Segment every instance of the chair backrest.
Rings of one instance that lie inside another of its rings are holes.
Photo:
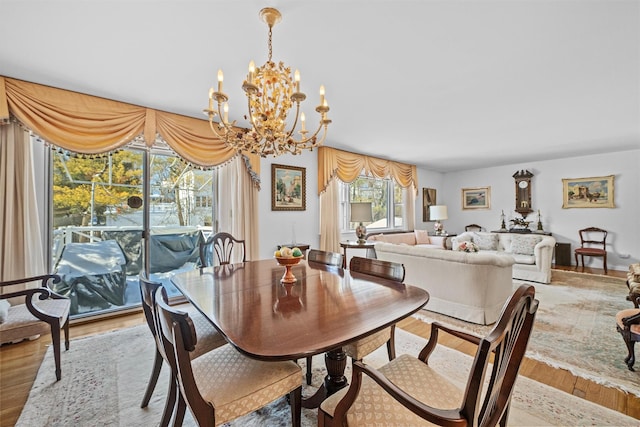
[[[608,232],[606,230],[596,227],[590,227],[579,230],[579,233],[581,241],[581,247],[602,246],[602,250],[606,249],[606,240]]]
[[[375,259],[358,257],[355,256],[350,259],[349,271],[353,272],[360,273],[395,281],[400,283],[404,281],[405,273],[405,269],[403,264]]]
[[[158,332],[157,331],[156,321],[154,313],[155,299],[155,294],[158,288],[162,286],[160,283],[154,282],[148,279],[142,271],[139,276],[139,285],[141,296],[141,300],[143,311],[147,324],[155,339],[157,339]]]
[[[166,301],[166,290],[162,287],[156,291],[156,312],[159,335],[163,344],[165,351],[173,355],[173,369],[176,374],[181,393],[186,403],[191,410],[199,425],[210,423],[213,418],[213,408],[202,397],[196,383],[191,364],[190,352],[194,350],[197,342],[197,337],[194,325],[188,314],[170,307]]]
[[[465,231],[482,231],[483,229],[483,227],[479,225],[475,224],[470,224],[466,226],[465,227]]]
[[[307,260],[310,262],[314,262],[321,263],[326,265],[335,266],[342,266],[343,260],[343,255],[339,253],[318,250],[316,249],[311,249],[307,255]]]
[[[241,259],[242,263],[246,261],[246,252],[245,241],[234,238],[230,233],[221,232],[209,237],[206,241],[200,244],[200,260],[201,266],[214,266],[214,252],[219,265],[231,264],[232,260],[232,256],[235,250],[241,251],[241,257],[236,257],[236,259]]]
[[[521,285],[513,294],[504,307],[496,325],[485,338],[480,341],[467,384],[462,412],[466,414],[470,425],[485,426],[497,426],[509,406],[514,385],[532,330],[535,316],[538,306],[538,302],[535,298],[535,288],[530,285]],[[489,366],[492,366],[487,388],[483,391],[483,386]]]

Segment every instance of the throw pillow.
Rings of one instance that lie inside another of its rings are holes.
[[[2,299],[1,301],[0,299],[0,324],[5,322],[8,316],[8,312],[10,305],[10,304],[6,299]]]
[[[499,238],[497,234],[489,233],[479,233],[475,232],[473,235],[472,241],[477,244],[480,250],[489,250],[496,251],[498,248],[498,244]]]
[[[414,232],[416,240],[416,244],[430,244],[431,242],[429,235],[428,237],[428,232],[425,230],[414,230]]]
[[[537,244],[542,240],[542,236],[520,235],[516,234],[512,236],[510,249],[509,252],[517,254],[526,255],[534,255],[534,249]]]

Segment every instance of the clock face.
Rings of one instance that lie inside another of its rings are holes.
[[[527,188],[529,184],[528,185],[528,181],[520,181],[518,184],[519,187],[523,189]]]

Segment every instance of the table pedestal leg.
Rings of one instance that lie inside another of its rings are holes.
[[[347,361],[347,356],[341,348],[325,352],[325,362],[328,373],[322,385],[313,396],[303,399],[302,406],[306,408],[315,408],[319,407],[323,400],[327,397],[333,394],[344,387],[348,385],[347,379],[344,375]]]

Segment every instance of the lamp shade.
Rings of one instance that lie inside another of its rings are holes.
[[[351,208],[351,212],[350,221],[359,223],[362,222],[369,222],[369,223],[373,221],[372,216],[372,202],[356,202],[350,204]]]
[[[433,205],[429,207],[430,211],[430,219],[436,221],[441,220],[448,219],[448,217],[447,206],[443,205]]]

